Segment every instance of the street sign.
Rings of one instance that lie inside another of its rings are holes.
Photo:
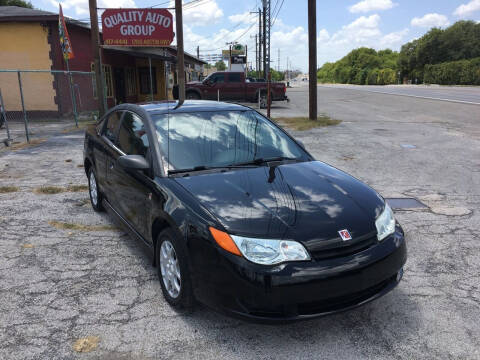
[[[172,13],[165,9],[156,9],[152,8],[140,9],[106,9],[102,15],[102,32],[104,45],[129,46],[165,46],[170,45],[174,38]]]

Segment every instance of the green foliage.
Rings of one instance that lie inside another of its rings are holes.
[[[218,71],[222,71],[226,70],[226,65],[223,60],[222,60],[215,62],[215,66]]]
[[[447,62],[432,65],[427,63],[424,70],[424,82],[445,85],[480,85],[480,57],[472,59]]]
[[[381,85],[394,84],[398,82],[398,72],[400,72],[400,79],[408,79],[414,83],[463,84],[479,84],[480,60],[480,24],[472,21],[460,21],[445,29],[433,28],[420,38],[403,45],[399,54],[389,49],[376,52],[374,49],[360,48],[352,51],[342,59],[334,63],[325,63],[317,72],[317,77],[320,82],[327,83],[345,83],[354,84]]]
[[[279,72],[273,69],[270,69],[271,75],[271,80],[274,82],[283,81],[285,77],[283,72]],[[252,70],[247,72],[247,77],[260,78],[264,78],[262,73]]]
[[[462,77],[471,79],[471,75],[447,75],[448,71],[452,71],[462,65],[456,64],[451,64],[445,67],[439,67],[431,68],[431,65],[454,62],[461,60],[466,60],[480,57],[480,23],[476,23],[472,21],[459,21],[444,30],[436,28],[432,29],[420,38],[402,46],[398,62],[398,66],[402,76],[411,79],[414,83],[416,78],[420,81],[430,82],[434,79],[442,79],[442,81],[454,84],[463,82]],[[429,72],[427,78],[427,66]],[[444,75],[439,75],[439,71]]]
[[[32,4],[30,1],[16,0],[0,0],[0,6],[14,6],[28,8],[33,9],[33,5]]]
[[[317,77],[320,82],[327,83],[345,83],[362,85],[367,84],[373,85],[378,84],[391,84],[396,82],[396,73],[398,58],[399,54],[389,49],[376,52],[374,49],[364,48],[360,48],[352,51],[343,58],[335,63],[325,63],[317,72]]]

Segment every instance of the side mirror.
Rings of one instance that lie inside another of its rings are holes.
[[[121,167],[125,169],[138,170],[146,170],[150,168],[150,166],[146,159],[143,156],[139,155],[126,155],[124,156],[120,156],[117,161],[117,164]]]

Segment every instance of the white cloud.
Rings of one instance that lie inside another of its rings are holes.
[[[89,5],[88,1],[82,0],[66,0],[60,3],[64,11],[67,10],[74,11],[77,17],[88,17],[89,13]],[[99,0],[96,6],[103,8],[136,8],[137,6],[133,0]],[[52,5],[58,8],[58,1],[50,0]],[[101,13],[99,11],[99,16]]]
[[[475,12],[480,10],[480,0],[471,0],[469,3],[460,5],[454,12],[454,15],[459,16],[466,16],[470,15]]]
[[[235,14],[228,17],[231,23],[235,24],[240,23],[250,24],[255,23],[258,21],[257,15],[249,12],[245,12],[241,14]]]
[[[407,28],[400,31],[390,33],[385,35],[381,37],[379,43],[382,48],[395,48],[402,44],[406,35],[409,33],[409,29]]]
[[[420,18],[416,17],[411,20],[411,25],[413,26],[426,28],[437,27],[443,27],[449,25],[449,23],[448,18],[444,15],[439,14],[435,13],[429,13]]]
[[[210,25],[219,21],[223,16],[223,11],[218,5],[216,1],[212,0],[200,3],[200,5],[192,5],[191,7],[187,7],[183,12],[183,23],[192,26],[203,26]]]
[[[394,3],[390,0],[363,0],[349,7],[349,11],[352,13],[357,13],[361,12],[364,13],[374,11],[383,10],[387,10],[392,8],[398,4]]]

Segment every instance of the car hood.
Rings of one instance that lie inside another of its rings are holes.
[[[353,239],[369,236],[376,233],[375,220],[384,208],[384,201],[374,190],[348,174],[319,161],[292,163],[269,167],[260,167],[195,175],[175,179],[205,207],[214,214],[229,233],[246,236],[297,240],[302,242],[309,250],[315,250],[322,247],[325,242],[341,241],[338,231],[348,229]]]

